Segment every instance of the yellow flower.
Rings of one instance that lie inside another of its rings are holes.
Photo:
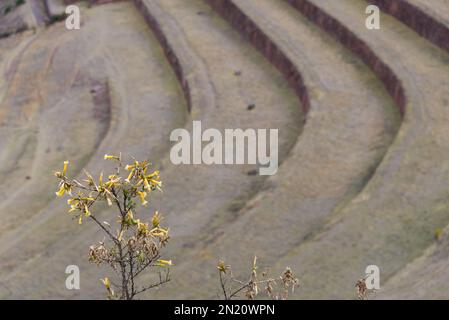
[[[229,266],[226,266],[223,260],[219,260],[218,265],[217,263],[217,268],[220,272],[225,273],[226,273],[229,268]]]
[[[106,276],[104,279],[100,279],[106,288],[109,289],[110,287],[110,281]]]
[[[134,165],[129,165],[129,164],[125,166],[125,170],[128,171],[132,170],[136,168],[136,167],[135,163]]]
[[[65,176],[68,170],[69,161],[65,160],[67,161],[64,161],[63,174]]]
[[[61,172],[58,171],[54,173],[55,176],[59,178],[61,178],[65,177],[68,169],[69,161],[64,161],[64,164],[63,171]]]
[[[153,228],[158,228],[162,219],[162,218],[159,213],[160,212],[156,211],[153,216],[152,218],[152,222]]]
[[[161,190],[162,183],[160,180],[159,171],[154,171],[154,172],[148,175],[142,175],[141,180],[143,181],[144,185],[144,189],[150,192],[156,189]]]
[[[136,220],[134,219],[132,211],[130,211],[132,210],[128,211],[124,218],[124,223],[129,226],[132,225],[139,225],[137,224],[141,221],[138,219]]]
[[[133,176],[134,176],[135,170],[131,170],[130,175],[129,173],[128,177],[124,180],[129,183]]]
[[[125,170],[128,171],[137,169],[139,166],[139,162],[137,161],[135,161],[134,164],[129,164],[125,166]]]
[[[153,186],[157,188],[162,186],[162,182],[157,180],[151,179],[149,180]]]
[[[79,201],[77,199],[73,198],[67,200],[68,205],[72,206],[70,207],[72,208],[68,211],[69,213],[73,212],[78,209],[78,207]]]
[[[109,188],[116,187],[120,181],[121,178],[116,176],[117,175],[111,175],[108,177],[108,181],[105,184],[106,188],[111,189]]]
[[[148,184],[148,180],[144,178],[143,180],[144,184],[144,188],[148,191],[150,192],[152,191],[149,182]]]
[[[69,183],[65,182],[62,182],[61,181],[59,190],[56,192],[55,193],[57,197],[62,197],[66,192],[70,194],[71,194],[71,191],[72,187]]]
[[[69,211],[68,210],[69,213],[73,212],[77,210],[80,210],[84,212],[86,216],[90,216],[89,205],[91,205],[95,200],[94,198],[90,197],[86,197],[80,192],[77,197],[71,198],[67,200],[67,204],[71,207]]]
[[[129,183],[131,179],[132,179],[135,174],[137,169],[138,169],[139,163],[138,161],[135,161],[135,163],[131,165],[129,164],[125,166],[125,170],[130,172],[127,178],[126,180],[125,178],[125,182]]]
[[[173,264],[172,265],[172,260],[164,260],[160,259],[158,260],[157,261],[156,266],[165,267],[172,266]]]
[[[120,157],[112,155],[105,154],[104,157],[105,160],[113,160],[120,161]]]
[[[145,192],[141,192],[139,191],[137,192],[139,196],[143,206],[145,206],[149,203],[148,202],[146,199],[147,193]]]
[[[156,227],[158,228],[153,228],[150,232],[151,235],[158,238],[163,238],[161,239],[167,238],[168,234],[168,229],[163,229],[165,228]]]
[[[55,194],[58,196],[56,197],[62,197],[65,193],[66,191],[64,185],[65,184],[61,184],[59,191],[58,190]]]
[[[100,279],[100,280],[103,284],[107,290],[108,292],[108,294],[110,298],[114,296],[114,292],[112,288],[111,289],[111,284],[109,279],[106,276],[104,279]]]
[[[137,224],[138,234],[140,235],[144,235],[146,236],[148,232],[148,225],[147,223],[143,223],[139,221],[141,220],[136,220]]]
[[[86,217],[90,216],[91,214],[89,210],[89,208],[87,204],[85,204],[84,207],[84,212]]]
[[[155,179],[159,179],[159,173],[161,173],[157,170],[155,171],[151,174],[146,177],[149,179],[151,179],[155,177],[157,178]]]

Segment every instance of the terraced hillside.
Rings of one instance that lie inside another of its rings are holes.
[[[381,30],[365,29],[365,0],[137,0],[133,1],[92,1],[93,7],[82,1],[82,28],[78,31],[66,31],[63,21],[50,24],[52,12],[61,12],[62,1],[48,1],[43,11],[29,2],[7,14],[19,15],[25,8],[41,25],[35,30],[9,32],[0,42],[0,218],[0,298],[101,298],[103,294],[98,279],[106,272],[87,263],[87,246],[103,237],[92,224],[80,227],[69,220],[64,203],[54,200],[55,181],[51,174],[65,160],[70,158],[75,175],[85,168],[94,173],[100,170],[104,153],[121,153],[150,159],[161,171],[165,192],[156,196],[151,206],[164,213],[174,239],[168,249],[175,262],[169,285],[148,294],[148,298],[215,298],[219,290],[214,266],[219,257],[232,264],[236,273],[247,271],[253,255],[258,255],[261,266],[276,274],[288,265],[298,274],[302,286],[292,298],[355,298],[354,282],[363,276],[365,266],[375,264],[380,267],[382,288],[377,298],[449,298],[440,285],[447,277],[447,231],[435,241],[435,231],[449,224],[449,90],[449,58],[446,46],[449,5],[448,0],[423,1],[413,0],[371,1],[382,8]],[[169,160],[170,132],[177,127],[191,130],[193,120],[201,120],[203,128],[279,128],[279,171],[271,177],[254,175],[256,165],[215,166],[199,165],[174,166]],[[65,290],[66,265],[77,264],[82,272],[81,291]],[[398,14],[398,8],[406,5],[408,15]],[[109,219],[105,209],[101,218]]]

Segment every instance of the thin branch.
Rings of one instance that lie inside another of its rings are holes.
[[[228,300],[230,300],[242,291],[250,286],[249,282],[248,284],[243,285],[243,286],[235,291],[230,295]]]
[[[223,280],[222,271],[219,271],[220,284],[224,295],[225,300],[229,300],[228,298],[225,283],[226,285],[224,278]]]
[[[162,279],[160,274],[160,277],[159,282],[148,286],[143,288],[140,290],[136,291],[135,295],[142,293],[150,289],[158,287],[164,284],[169,282],[171,279],[170,280],[170,275],[169,270],[166,274],[166,277],[163,279]]]
[[[130,248],[128,252],[129,254],[129,260],[130,270],[131,288],[131,296],[132,298],[135,294],[134,273],[133,269],[134,267],[134,259],[132,253],[132,249]]]
[[[157,256],[157,258],[153,259],[151,259],[145,264],[139,268],[136,272],[134,276],[135,278],[143,271],[147,268],[152,266],[152,263],[160,257],[161,256]]]
[[[111,238],[116,244],[118,243],[118,239],[107,229],[103,226],[103,224],[96,219],[93,215],[88,216],[101,227],[100,228]]]

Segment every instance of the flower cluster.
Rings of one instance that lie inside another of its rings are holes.
[[[118,165],[115,174],[108,175],[107,180],[101,172],[97,182],[91,174],[85,171],[86,178],[83,180],[84,184],[74,180],[70,180],[67,176],[69,161],[65,161],[63,170],[55,172],[55,176],[60,180],[58,190],[55,194],[59,197],[63,197],[66,193],[72,197],[67,202],[70,207],[69,213],[78,212],[78,221],[81,225],[84,217],[90,217],[90,212],[89,208],[98,200],[104,200],[111,206],[120,202],[119,195],[122,191],[126,196],[126,201],[138,197],[144,207],[148,204],[147,197],[150,193],[156,190],[161,191],[162,182],[160,180],[159,171],[149,172],[150,163],[147,161],[140,162],[135,160],[133,164],[129,164],[125,166],[125,170],[129,171],[128,177],[124,180],[120,175],[120,170],[122,166],[121,156],[105,155],[103,159],[108,160],[116,161]],[[76,196],[72,195],[74,188],[79,190]],[[127,213],[132,209],[123,208]]]

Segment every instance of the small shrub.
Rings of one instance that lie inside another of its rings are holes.
[[[115,279],[106,277],[101,280],[106,290],[109,299],[115,299],[132,300],[139,294],[153,288],[161,286],[170,280],[169,268],[172,264],[170,260],[161,259],[162,250],[169,240],[168,229],[161,225],[162,217],[156,210],[150,222],[144,222],[137,218],[138,201],[142,207],[146,207],[148,203],[147,198],[149,194],[157,190],[161,190],[161,183],[158,171],[149,172],[150,165],[148,161],[136,161],[123,167],[121,156],[115,156],[105,155],[105,160],[114,161],[117,165],[115,172],[105,178],[102,172],[97,180],[90,173],[85,172],[86,179],[81,182],[67,177],[69,162],[64,162],[63,170],[54,174],[59,180],[59,190],[55,193],[59,198],[67,194],[71,197],[66,201],[70,207],[69,213],[73,215],[81,225],[86,218],[92,221],[106,234],[106,239],[90,247],[89,254],[89,261],[97,265],[106,264],[115,272]],[[101,222],[93,210],[94,205],[99,202],[105,202],[118,214],[114,227],[107,222]],[[138,282],[140,275],[151,268],[157,269],[159,276],[159,281],[149,284],[142,284]],[[127,177],[123,178],[120,173],[127,171]]]
[[[376,291],[373,289],[368,289],[366,282],[366,277],[362,278],[357,281],[355,286],[356,288],[357,299],[360,300],[366,300],[371,296],[369,295],[375,294]]]
[[[221,289],[225,300],[229,300],[240,297],[242,295],[250,300],[254,300],[260,293],[260,287],[262,287],[266,295],[273,300],[287,300],[290,292],[294,292],[295,288],[299,286],[299,281],[294,275],[291,269],[287,267],[283,274],[276,278],[267,278],[266,272],[264,272],[259,275],[257,263],[257,257],[254,257],[253,264],[249,279],[245,281],[242,281],[234,277],[232,270],[230,265],[226,265],[224,261],[220,260],[217,265]]]

